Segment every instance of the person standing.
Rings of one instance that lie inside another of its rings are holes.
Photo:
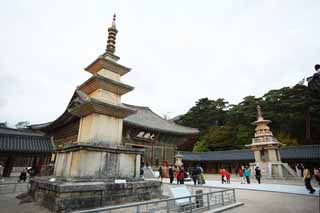
[[[170,184],[172,184],[174,179],[174,171],[172,165],[169,166],[169,172],[168,170],[170,180]]]
[[[261,182],[261,170],[258,165],[255,169],[255,175],[258,182],[259,185]]]
[[[239,172],[240,181],[241,179],[241,184],[245,184],[245,180],[244,175],[243,167],[240,167],[239,170],[238,174]]]
[[[158,180],[159,178],[162,182],[163,176],[162,166],[160,166],[158,171],[159,173],[159,175]]]
[[[318,182],[320,186],[320,168],[316,169],[315,170],[315,178]]]
[[[226,170],[225,174],[226,178],[226,183],[230,184],[231,173],[230,175],[229,171]]]
[[[245,179],[246,177],[247,184],[250,184],[250,174],[251,176],[250,169],[247,167],[245,167],[244,173]]]
[[[311,184],[311,178],[312,176],[309,168],[305,168],[304,173],[304,178],[306,189],[309,190],[309,193],[312,194],[316,191],[315,188],[314,190]]]
[[[193,168],[192,173],[192,177],[195,187],[198,181],[198,171],[197,166]]]
[[[180,184],[184,184],[185,172],[183,167],[181,167],[179,173],[179,182]]]
[[[220,171],[221,181],[223,185],[226,181],[225,178],[225,169],[222,167],[221,167]]]
[[[304,171],[304,167],[302,163],[298,165],[298,169],[299,169],[301,173],[301,177],[304,177],[304,173],[303,175]]]
[[[21,181],[25,182],[27,178],[27,174],[26,169],[23,169],[23,170],[20,174],[18,182],[22,182]]]

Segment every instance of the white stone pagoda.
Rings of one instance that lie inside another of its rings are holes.
[[[254,174],[254,169],[257,165],[261,168],[262,176],[270,178],[281,178],[291,176],[296,176],[295,172],[291,169],[287,163],[282,163],[279,149],[282,145],[274,136],[268,125],[272,121],[268,120],[265,120],[262,115],[261,108],[258,104],[257,109],[257,120],[251,124],[256,125],[254,138],[252,140],[252,144],[247,145],[254,153],[255,163],[250,164],[252,170],[252,174]]]

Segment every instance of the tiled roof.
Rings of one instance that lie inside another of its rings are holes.
[[[12,152],[35,153],[49,153],[54,151],[54,147],[49,137],[44,136],[41,134],[22,131],[8,128],[0,128],[0,152]]]
[[[187,161],[228,161],[243,160],[254,161],[254,156],[253,152],[247,149],[241,150],[234,150],[218,151],[198,153],[189,152],[185,152],[181,151],[180,153],[185,157],[183,159]],[[291,146],[280,148],[280,154],[281,158],[285,160],[304,159],[309,159],[320,160],[320,145],[306,145],[302,146]]]
[[[175,134],[180,135],[195,135],[199,133],[198,129],[182,126],[166,120],[161,117],[152,111],[150,108],[146,107],[132,105],[126,104],[122,104],[120,105],[131,109],[137,112],[124,118],[124,125],[140,127],[149,130]],[[54,129],[58,127],[62,126],[69,122],[76,117],[68,112],[68,107],[65,112],[58,118],[55,121],[42,124],[31,125],[30,128],[35,130],[39,130],[46,131],[50,129]],[[73,99],[77,99],[77,94],[75,93],[72,98],[70,102],[71,103]]]
[[[155,130],[169,133],[180,134],[197,134],[199,133],[198,129],[182,126],[166,120],[161,117],[155,113],[149,108],[147,107],[137,106],[126,104],[124,104],[124,105],[137,111],[137,113],[127,116],[129,117],[124,118],[124,123],[130,125],[138,126],[139,127],[146,128],[151,130]]]

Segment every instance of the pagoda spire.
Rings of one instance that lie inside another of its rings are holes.
[[[113,19],[111,27],[108,28],[108,37],[106,49],[106,53],[112,54],[112,56],[115,52],[116,36],[117,32],[118,32],[116,28],[116,14],[114,14],[113,17]]]
[[[257,105],[257,120],[264,120],[264,118],[263,118],[260,105]]]

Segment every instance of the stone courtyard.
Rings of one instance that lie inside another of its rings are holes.
[[[311,196],[308,194],[300,194],[292,192],[274,192],[263,190],[255,190],[254,187],[258,187],[261,185],[254,183],[249,185],[243,185],[241,189],[236,189],[236,196],[237,202],[243,202],[245,205],[224,211],[232,213],[234,212],[241,213],[259,212],[264,213],[274,212],[289,213],[298,213],[302,212],[307,213],[312,213],[319,212],[319,207],[320,203],[319,196],[319,186],[317,189],[317,193]],[[2,213],[21,213],[19,212],[31,213],[35,212],[40,213],[49,213],[49,210],[34,203],[25,203],[19,204],[20,200],[16,199],[15,196],[23,191],[27,188],[27,184],[21,184],[16,187],[16,192],[12,194],[12,186],[6,188],[2,186],[0,189],[0,208]],[[272,190],[276,191],[282,188],[288,188],[292,187],[297,189],[299,188],[304,189],[303,185],[298,183],[289,185],[280,183],[266,183],[267,186]],[[209,175],[206,177],[209,179],[205,185],[207,187],[216,183],[217,176]],[[217,184],[216,188],[212,186],[212,190],[218,190],[228,185]],[[236,178],[232,186],[240,185]],[[187,182],[187,186],[193,183]],[[167,182],[166,178],[163,182]],[[9,181],[12,182],[13,178]]]

